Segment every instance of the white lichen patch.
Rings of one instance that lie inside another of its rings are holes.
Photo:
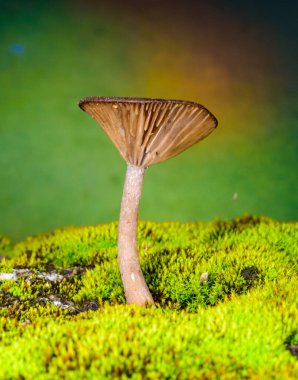
[[[55,272],[49,273],[39,272],[38,275],[39,278],[43,278],[48,281],[56,283],[57,282],[59,282],[63,280],[64,276],[61,275]]]
[[[71,307],[71,309],[73,308],[69,305],[65,304],[60,301],[49,301],[49,302],[58,307],[62,309],[70,309]]]
[[[11,280],[16,281],[21,277],[26,277],[30,274],[30,270],[26,269],[21,269],[17,270],[15,269],[11,272],[13,273],[6,273],[4,272],[0,273],[0,281]]]
[[[0,273],[0,281],[12,280],[16,281],[20,278],[22,278],[29,282],[37,277],[45,280],[49,282],[54,283],[61,282],[65,278],[69,279],[76,275],[84,272],[84,268],[76,267],[64,269],[65,273],[61,274],[56,270],[51,271],[47,272],[42,272],[40,271],[36,273],[32,273],[29,269],[15,269],[10,273],[6,273],[4,272]]]
[[[77,310],[73,302],[69,300],[66,300],[56,295],[50,295],[48,298],[44,297],[39,297],[38,300],[39,303],[48,303],[54,305],[59,308],[68,310],[73,312]]]
[[[0,273],[0,281],[12,280],[16,281],[17,280],[17,276],[14,272],[12,273]]]

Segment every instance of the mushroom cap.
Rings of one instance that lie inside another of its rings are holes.
[[[101,126],[117,148],[125,161],[133,165],[141,167],[147,167],[175,156],[206,137],[217,127],[217,120],[205,107],[197,103],[189,101],[158,99],[115,97],[87,97],[79,100],[79,107],[91,115]]]

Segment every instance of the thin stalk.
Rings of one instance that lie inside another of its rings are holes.
[[[139,167],[133,165],[127,164],[127,168],[120,213],[118,235],[118,262],[125,293],[127,303],[145,306],[149,304],[154,305],[154,302],[144,278],[140,265],[139,256],[137,248],[137,234],[138,212],[139,204],[140,200],[145,168]]]

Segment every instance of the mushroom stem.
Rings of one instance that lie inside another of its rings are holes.
[[[148,305],[154,305],[154,302],[144,278],[140,265],[139,256],[137,248],[137,234],[138,212],[139,205],[145,169],[146,168],[138,167],[127,163],[127,168],[120,213],[118,235],[118,262],[125,293],[127,303],[145,306]]]

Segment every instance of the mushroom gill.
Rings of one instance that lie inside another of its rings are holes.
[[[213,115],[204,107],[198,103],[186,101],[156,99],[126,98],[88,97],[79,101],[79,106],[93,117],[101,126],[117,148],[126,162],[132,165],[142,167],[148,167],[154,164],[161,162],[177,155],[209,135],[217,125],[217,121]]]

